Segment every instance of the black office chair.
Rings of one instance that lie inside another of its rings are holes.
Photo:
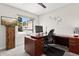
[[[54,44],[55,43],[53,35],[54,35],[54,29],[50,30],[50,32],[48,34],[45,38],[45,46],[49,46],[49,44]]]
[[[54,33],[54,29],[52,29],[52,31],[51,29],[49,33],[45,38],[44,51],[44,53],[48,56],[62,56],[63,55],[65,51],[61,50],[50,45],[48,44],[55,44],[54,37],[53,38]]]

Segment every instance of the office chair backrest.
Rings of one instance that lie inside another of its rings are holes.
[[[53,37],[54,29],[50,30],[50,32],[48,34],[48,42],[52,42],[53,41]]]

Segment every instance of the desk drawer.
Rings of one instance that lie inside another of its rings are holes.
[[[79,45],[70,45],[69,47],[69,51],[74,53],[78,53],[79,55]]]
[[[79,39],[70,39],[69,42],[79,42]]]
[[[70,39],[69,41],[69,45],[79,45],[79,39]]]

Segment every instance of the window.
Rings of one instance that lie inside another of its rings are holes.
[[[21,32],[28,30],[29,31],[33,31],[33,20],[27,17],[21,16],[19,17],[18,18],[18,31]]]

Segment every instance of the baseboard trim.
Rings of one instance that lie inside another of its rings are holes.
[[[6,50],[6,48],[0,48],[0,52]]]

